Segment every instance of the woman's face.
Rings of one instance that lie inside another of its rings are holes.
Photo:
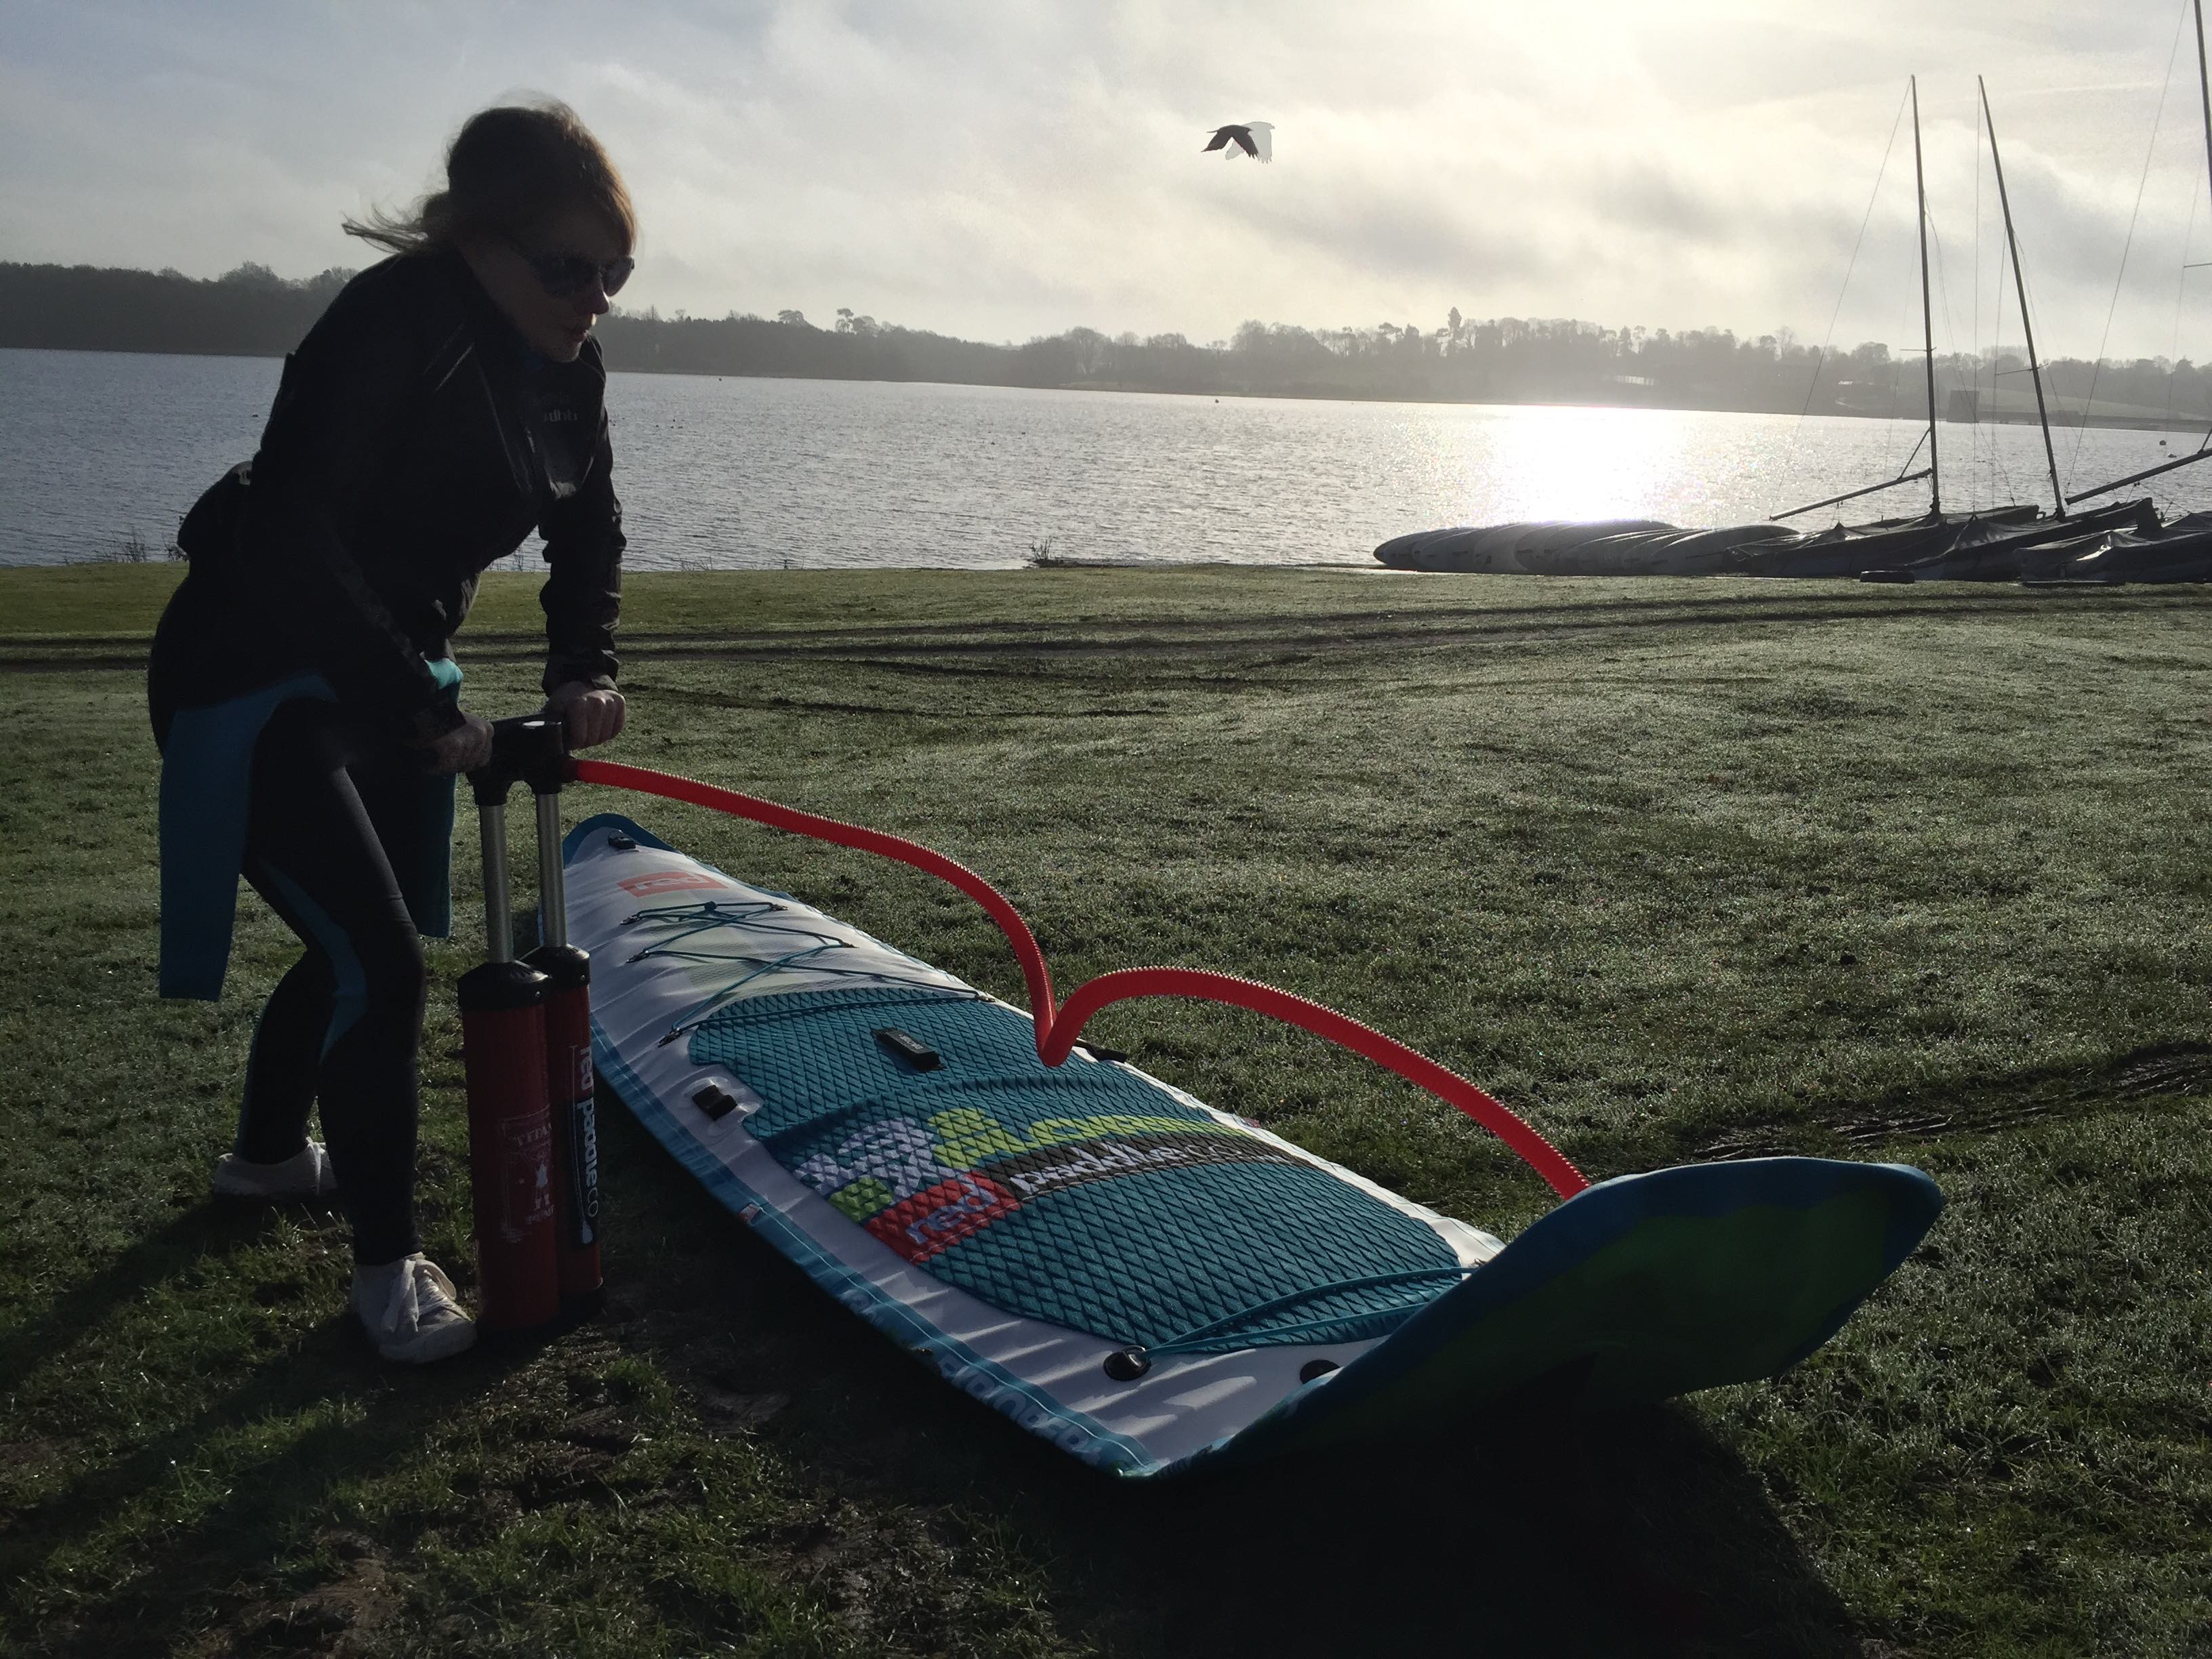
[[[581,206],[564,212],[527,237],[511,240],[480,234],[461,239],[460,252],[477,277],[527,342],[538,353],[556,362],[574,361],[596,318],[611,308],[606,289],[609,270],[629,252],[598,213]]]

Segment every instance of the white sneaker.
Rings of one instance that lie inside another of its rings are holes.
[[[300,1152],[285,1160],[272,1164],[254,1163],[233,1153],[223,1154],[217,1162],[211,1184],[213,1193],[218,1197],[276,1201],[310,1200],[334,1194],[337,1185],[325,1146],[310,1139]]]
[[[442,1271],[419,1252],[388,1264],[355,1267],[350,1301],[381,1358],[396,1362],[422,1364],[453,1356],[473,1346],[477,1338],[477,1325],[457,1302],[453,1285]]]

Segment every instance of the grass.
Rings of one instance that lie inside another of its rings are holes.
[[[1929,1242],[1830,1346],[1788,1376],[1635,1413],[1530,1423],[1158,1492],[1114,1488],[934,1383],[730,1223],[618,1110],[602,1114],[613,1301],[604,1318],[546,1345],[402,1376],[377,1366],[345,1321],[343,1224],[315,1209],[232,1214],[204,1200],[258,999],[290,957],[288,936],[248,898],[228,999],[172,1006],[153,997],[155,765],[135,664],[175,572],[154,565],[0,572],[0,1128],[15,1157],[0,1208],[0,1650],[36,1653],[1102,1654],[1391,1651],[2143,1655],[2212,1646],[2212,1024],[2200,780],[2212,760],[2212,601],[2192,592],[2061,592],[1711,581],[1622,583],[1242,570],[643,575],[626,602],[633,728],[617,753],[917,836],[987,873],[1030,915],[1062,982],[1146,960],[1216,966],[1282,984],[1350,1011],[1483,1081],[1594,1175],[1785,1150],[1917,1163],[1951,1200]],[[1151,1004],[1102,1015],[1097,1033],[1161,1074],[1439,1208],[1509,1233],[1547,1206],[1540,1183],[1448,1108],[1308,1040],[1227,1010]],[[659,802],[628,808],[688,850],[808,899],[1007,996],[1019,979],[981,915],[915,874]],[[432,1253],[466,1278],[466,1190],[452,981],[473,954],[468,927],[434,957],[422,1196]],[[532,685],[533,584],[495,574],[462,648],[475,707],[519,709]]]

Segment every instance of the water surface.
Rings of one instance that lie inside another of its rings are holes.
[[[609,386],[617,471],[635,568],[1011,567],[1040,550],[1079,560],[1370,563],[1376,543],[1409,530],[1514,519],[1648,517],[1692,526],[1747,521],[1899,473],[1923,432],[1913,422],[1634,410],[1204,398],[950,386],[617,374]],[[0,563],[50,562],[114,556],[134,537],[158,556],[201,487],[253,449],[280,372],[276,360],[0,349]],[[2040,441],[2033,428],[1940,426],[1947,506],[2050,499]],[[2069,488],[2082,488],[2196,447],[2197,435],[2094,431],[2058,434]],[[2212,461],[2150,486],[2168,508],[2212,508]],[[1842,510],[1854,519],[1922,510],[1926,485],[1875,495]]]

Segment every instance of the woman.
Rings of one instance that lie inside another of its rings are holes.
[[[563,105],[485,109],[465,124],[447,155],[447,185],[404,218],[376,214],[344,228],[393,255],[351,280],[288,362],[258,454],[204,495],[179,534],[191,567],[156,631],[149,701],[164,758],[161,805],[163,994],[211,998],[220,994],[240,872],[298,935],[306,951],[270,996],[247,1060],[236,1144],[214,1172],[218,1195],[273,1200],[339,1193],[355,1233],[352,1304],[385,1358],[421,1363],[460,1352],[476,1334],[446,1275],[421,1254],[412,1206],[425,969],[417,933],[446,933],[454,777],[489,758],[489,724],[459,708],[448,641],[466,616],[481,572],[538,528],[546,542],[547,707],[579,749],[614,738],[625,717],[614,683],[622,535],[593,322],[630,273],[635,220],[623,185],[596,140]],[[316,1104],[328,1149],[306,1133]]]

